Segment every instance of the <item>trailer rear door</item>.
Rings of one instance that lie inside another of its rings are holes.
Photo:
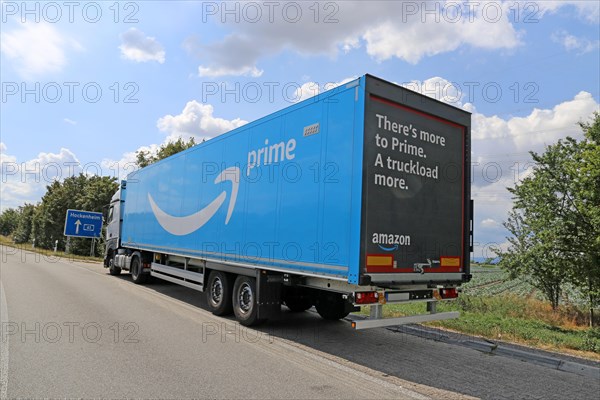
[[[367,75],[366,85],[361,236],[361,272],[375,282],[460,281],[469,268],[469,200],[470,196],[469,177],[470,113]]]

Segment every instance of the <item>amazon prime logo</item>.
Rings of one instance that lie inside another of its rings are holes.
[[[227,196],[227,192],[223,191],[207,206],[193,214],[179,217],[170,215],[163,211],[156,203],[150,193],[148,193],[148,199],[152,210],[159,224],[168,232],[174,235],[180,236],[187,235],[199,229],[207,223],[216,213],[225,201]],[[239,187],[240,175],[240,169],[236,167],[231,167],[222,171],[217,177],[213,183],[217,184],[228,180],[232,182],[232,186],[228,209],[225,224],[228,224],[235,206]]]

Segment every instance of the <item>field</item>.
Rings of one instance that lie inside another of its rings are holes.
[[[531,285],[524,281],[518,279],[510,280],[506,272],[496,267],[484,267],[474,266],[472,269],[473,279],[463,286],[463,293],[472,296],[493,296],[503,294],[512,294],[525,297],[536,297],[537,291]]]
[[[546,301],[542,293],[526,281],[519,279],[510,279],[507,272],[495,266],[487,265],[475,265],[470,269],[474,279],[462,286],[464,294],[471,296],[485,296],[512,295],[529,299],[536,299],[542,301]],[[561,298],[561,303],[564,305],[586,308],[586,302],[582,295],[571,286],[565,285]]]
[[[513,342],[550,350],[559,351],[594,359],[600,360],[600,328],[588,329],[589,321],[584,302],[575,289],[567,287],[558,310],[554,311],[541,293],[528,283],[519,279],[510,279],[506,272],[494,266],[482,266],[476,265],[472,267],[473,280],[463,286],[463,290],[458,300],[454,301],[442,302],[438,305],[438,311],[460,311],[461,315],[460,319],[433,322],[429,325],[487,338]],[[404,305],[387,305],[384,309],[384,316],[389,317],[425,313],[425,303],[413,303]]]

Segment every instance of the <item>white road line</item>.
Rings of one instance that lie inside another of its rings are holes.
[[[8,310],[4,287],[0,279],[0,326],[3,331],[0,340],[0,399],[7,399],[9,354],[9,339],[4,330],[8,325]]]

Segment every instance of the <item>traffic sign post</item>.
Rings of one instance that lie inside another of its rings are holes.
[[[68,237],[95,238],[100,238],[102,229],[103,219],[102,213],[68,209],[66,214],[64,231],[64,235]]]

